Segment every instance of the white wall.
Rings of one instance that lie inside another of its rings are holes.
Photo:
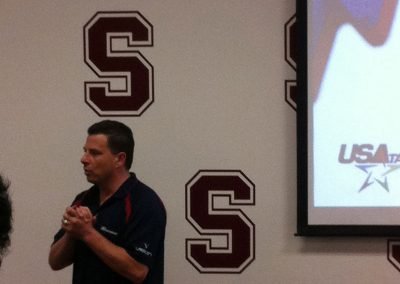
[[[331,238],[299,238],[294,236],[296,229],[296,157],[295,112],[284,100],[284,80],[296,78],[294,72],[284,60],[284,25],[295,12],[295,0],[274,1],[270,0],[216,0],[191,1],[175,0],[155,1],[123,0],[107,1],[101,0],[71,1],[49,0],[36,1],[4,0],[0,2],[0,126],[0,170],[11,180],[15,219],[12,245],[0,271],[0,283],[71,283],[71,269],[53,273],[47,265],[47,256],[53,235],[58,228],[63,210],[77,193],[89,187],[85,180],[79,161],[88,126],[101,118],[84,103],[84,81],[95,80],[95,75],[85,64],[83,58],[83,27],[97,11],[140,11],[154,26],[154,46],[140,50],[154,67],[154,103],[139,117],[117,117],[133,128],[137,144],[133,169],[141,179],[156,190],[164,201],[168,211],[168,221],[166,245],[166,283],[398,283],[400,274],[386,259],[387,239]],[[241,274],[201,274],[185,259],[185,239],[200,237],[185,218],[185,184],[200,170],[240,170],[256,185],[256,205],[240,207],[256,226],[256,258]]]

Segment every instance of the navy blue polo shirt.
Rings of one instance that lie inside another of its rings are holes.
[[[103,236],[116,245],[125,249],[131,257],[149,268],[149,273],[144,283],[149,284],[162,284],[164,272],[164,245],[166,221],[166,212],[163,203],[153,190],[138,180],[132,173],[130,177],[122,184],[118,191],[100,206],[99,201],[99,190],[97,186],[93,186],[88,190],[77,195],[73,203],[75,205],[87,206],[96,218],[94,226]],[[82,241],[77,241],[75,247],[73,269],[73,284],[84,283],[108,283],[132,283],[125,278],[113,271],[99,259],[93,251]],[[61,229],[54,237],[55,241],[59,240],[65,232]]]

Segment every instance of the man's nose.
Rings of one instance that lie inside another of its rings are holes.
[[[88,154],[84,153],[81,158],[80,160],[82,164],[87,164],[88,163],[87,159],[87,155]]]

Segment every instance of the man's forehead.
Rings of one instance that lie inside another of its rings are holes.
[[[91,146],[104,147],[108,147],[108,139],[106,135],[102,134],[93,134],[95,135],[90,135],[87,137],[85,145],[86,147]]]

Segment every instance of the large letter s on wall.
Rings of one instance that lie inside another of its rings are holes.
[[[84,26],[84,51],[85,63],[90,67],[100,80],[95,82],[85,82],[85,101],[99,116],[139,116],[153,103],[153,67],[138,50],[138,47],[153,46],[153,32],[152,25],[138,12],[99,12]]]
[[[255,225],[240,208],[245,205],[255,205],[255,186],[241,171],[200,171],[186,184],[186,218],[189,222],[197,231],[203,237],[199,239],[186,239],[186,258],[200,273],[241,273],[255,258]],[[223,245],[217,243],[218,238],[223,240]],[[227,205],[220,204],[225,202],[228,201]]]

